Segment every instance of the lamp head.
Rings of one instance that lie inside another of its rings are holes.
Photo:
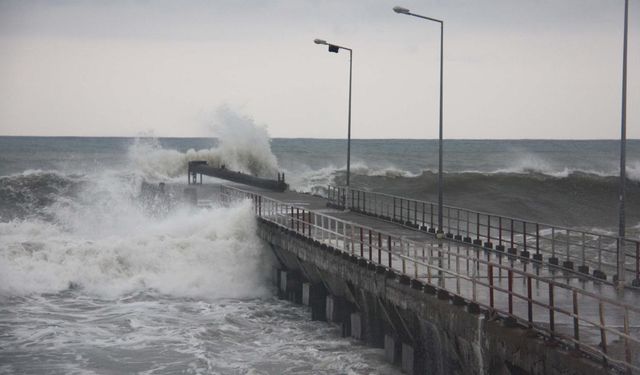
[[[327,42],[325,40],[319,39],[315,39],[314,42],[316,44],[323,45],[327,45]]]
[[[394,6],[396,7],[393,7],[393,11],[400,14],[408,14],[410,13],[409,9],[402,7],[398,6]]]

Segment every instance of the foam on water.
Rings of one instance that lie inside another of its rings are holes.
[[[268,256],[256,234],[255,219],[249,202],[240,202],[228,207],[220,206],[199,210],[177,204],[170,210],[161,211],[149,206],[161,202],[145,202],[140,195],[144,170],[105,170],[72,177],[61,173],[34,171],[2,178],[7,180],[8,192],[2,190],[3,198],[16,202],[13,206],[29,213],[9,220],[0,221],[0,295],[13,296],[62,292],[71,288],[105,298],[116,298],[124,294],[148,290],[179,297],[221,298],[225,297],[246,298],[266,295],[265,273],[269,271]]]
[[[627,177],[632,180],[636,181],[640,181],[640,160],[633,160],[629,162],[628,162],[626,167]]]
[[[487,172],[491,174],[538,174],[552,177],[565,178],[575,174],[580,174],[591,175],[601,177],[612,177],[619,176],[619,165],[617,163],[612,163],[606,168],[589,168],[561,165],[557,165],[546,160],[543,157],[529,153],[523,153],[509,162],[507,167],[500,168]],[[633,181],[640,182],[640,160],[634,160],[632,159],[627,161],[627,178]],[[469,171],[474,172],[482,173],[482,171]]]
[[[330,164],[329,166],[317,169],[305,167],[294,171],[286,171],[288,182],[293,190],[304,192],[311,192],[315,193],[320,192],[330,184],[334,184],[337,175],[346,175],[346,165],[339,167]],[[351,172],[352,176],[382,177],[393,178],[413,178],[420,175],[394,166],[370,166],[364,162],[356,162],[351,165]]]
[[[36,293],[56,293],[72,288],[80,288],[92,295],[112,298],[136,291],[152,289],[164,294],[208,298],[235,297],[254,297],[266,294],[264,262],[268,259],[255,233],[255,222],[249,203],[245,202],[228,208],[221,207],[193,212],[182,210],[162,219],[145,219],[140,215],[123,216],[121,220],[111,218],[101,222],[101,212],[83,222],[83,213],[67,222],[66,228],[54,223],[32,220],[0,223],[0,295],[26,295]],[[94,234],[87,232],[94,226],[98,228]],[[119,214],[126,215],[125,211],[116,210]]]
[[[339,328],[322,322],[310,321],[306,309],[273,298],[253,299],[226,299],[208,301],[143,294],[128,295],[108,301],[68,292],[56,299],[40,296],[25,297],[0,306],[0,330],[6,334],[0,344],[0,373],[141,373],[240,374],[375,374],[394,374],[400,372],[382,361],[381,349],[367,348],[340,337]],[[7,308],[20,316],[7,318]]]

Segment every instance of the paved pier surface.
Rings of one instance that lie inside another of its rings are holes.
[[[450,239],[438,239],[432,233],[361,213],[328,207],[327,198],[289,191],[276,192],[226,181],[223,185],[285,204],[291,209],[291,227],[299,232],[302,221],[302,234],[319,243],[339,248],[365,261],[381,264],[400,275],[405,275],[426,285],[432,285],[470,301],[477,301],[480,306],[492,312],[514,317],[518,324],[531,326],[566,339],[565,343],[579,347],[597,358],[602,350],[612,359],[623,362],[627,360],[635,366],[640,366],[640,352],[636,341],[640,335],[640,314],[635,310],[630,310],[624,306],[640,306],[640,292],[633,288],[620,289],[609,283],[542,263]],[[215,199],[223,184],[190,185],[197,190],[200,201]],[[321,227],[329,217],[337,219],[340,223],[327,223],[329,230],[340,234],[326,236],[318,226],[317,216],[312,220],[309,212],[322,215]],[[358,243],[353,242],[354,233],[350,233],[351,243],[345,236],[351,226],[342,226],[341,222],[355,225]],[[625,342],[624,331],[632,339]],[[269,213],[265,212],[263,216],[269,221]],[[609,303],[605,301],[614,301],[621,304]],[[266,203],[261,203],[266,212]],[[376,241],[384,245],[377,247]],[[388,247],[392,251],[382,251]],[[596,349],[584,349],[589,346]]]

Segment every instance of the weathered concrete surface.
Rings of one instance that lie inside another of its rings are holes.
[[[412,346],[403,343],[401,349],[401,357],[402,355],[401,363],[401,367],[403,371],[409,373],[414,374],[414,365],[415,361],[414,356],[414,349]]]
[[[351,326],[350,324],[351,330],[351,337],[360,340],[362,340],[362,329],[361,314],[359,313],[355,312],[350,314]]]
[[[302,279],[312,285],[323,285],[330,298],[322,298],[326,304],[316,304],[315,309],[323,309],[333,320],[342,325],[344,336],[352,334],[353,313],[359,313],[360,337],[369,344],[378,347],[385,347],[388,356],[408,373],[441,374],[588,374],[593,375],[610,373],[607,369],[593,361],[579,356],[564,348],[545,342],[527,329],[505,327],[502,321],[489,319],[485,313],[473,314],[468,306],[451,303],[446,293],[432,294],[434,288],[422,288],[420,284],[401,280],[392,274],[344,253],[340,253],[261,220],[258,227],[260,237],[270,244],[288,275],[301,275],[298,279],[287,276],[287,285],[300,285],[300,302],[302,302]]]

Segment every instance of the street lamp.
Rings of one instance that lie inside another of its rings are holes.
[[[346,189],[346,193],[348,197],[350,182],[350,154],[351,132],[351,108],[352,86],[352,56],[353,52],[351,48],[329,43],[324,40],[320,39],[315,39],[314,43],[321,45],[328,45],[328,52],[338,53],[340,49],[343,49],[349,51],[349,83],[348,106],[348,140],[347,147],[348,145],[347,156],[347,166]],[[346,206],[346,200],[345,203],[345,208]]]
[[[620,171],[619,194],[619,210],[618,253],[617,265],[618,281],[619,286],[623,286],[625,282],[625,256],[624,239],[626,235],[625,226],[625,191],[626,169],[626,113],[627,91],[627,51],[628,29],[628,11],[629,1],[625,0],[624,19],[623,54],[622,89],[621,129],[620,152]],[[634,284],[640,284],[640,280],[633,280]]]
[[[438,227],[437,232],[440,237],[443,233],[443,21],[437,19],[416,14],[409,11],[410,10],[396,5],[393,9],[395,13],[408,15],[435,22],[440,24],[440,71],[440,91],[439,114],[439,153],[438,164],[439,162],[438,171]]]

